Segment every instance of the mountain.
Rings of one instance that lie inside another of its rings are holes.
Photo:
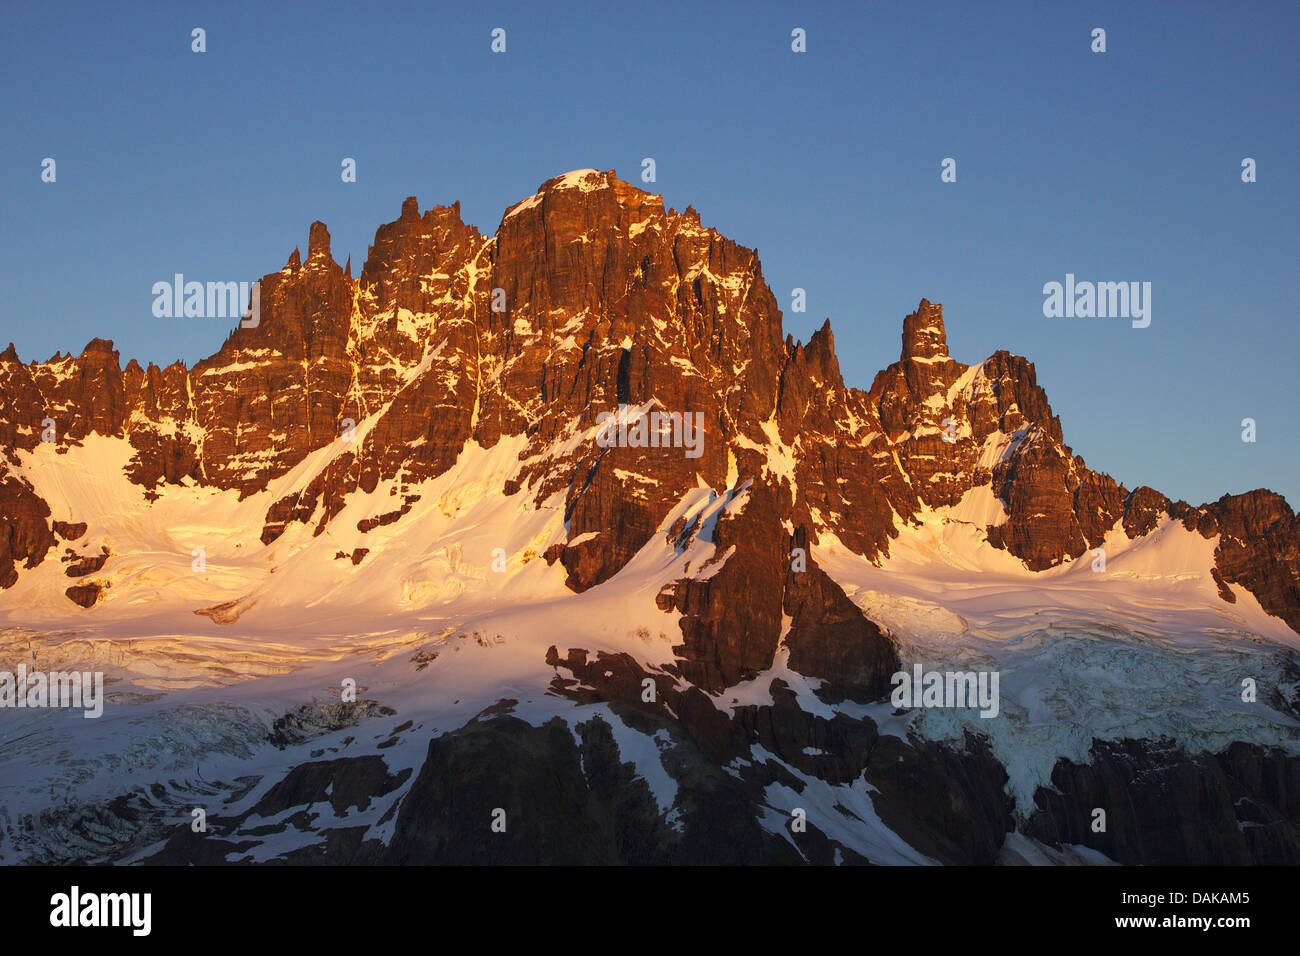
[[[550,180],[506,212],[492,237],[462,222],[458,204],[422,213],[413,197],[380,229],[357,278],[333,259],[324,223],[260,287],[260,318],[193,367],[122,364],[110,341],[24,365],[11,344],[0,361],[0,667],[102,669],[112,683],[103,719],[85,722],[51,710],[0,711],[5,737],[0,853],[7,861],[586,862],[1300,863],[1300,524],[1283,498],[1263,489],[1194,507],[1093,471],[1068,446],[1031,362],[1002,350],[973,366],[949,357],[942,307],[925,300],[903,322],[901,355],[864,391],[843,382],[829,322],[803,344],[786,335],[756,254],[609,173],[582,169]],[[894,674],[918,666],[1000,676],[999,712],[890,703]],[[201,806],[210,830],[189,826]]]

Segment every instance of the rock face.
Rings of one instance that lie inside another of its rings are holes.
[[[900,667],[898,655],[892,644],[875,624],[869,620],[832,579],[814,564],[805,572],[788,571],[784,608],[791,621],[785,642],[790,651],[790,667],[802,674],[820,678],[825,681],[818,694],[835,704],[846,697],[863,704],[887,694],[890,676]]]
[[[1294,630],[1300,630],[1300,520],[1281,496],[1263,488],[1240,495],[1225,495],[1214,503],[1191,510],[1181,502],[1170,509],[1172,513],[1207,539],[1218,533],[1219,542],[1215,552],[1215,576],[1227,601],[1236,601],[1231,591],[1223,586],[1225,582],[1239,584],[1254,595],[1267,612],[1283,619]]]
[[[1040,788],[1026,833],[1050,844],[1080,844],[1098,850],[1118,862],[1134,865],[1296,865],[1300,860],[1300,759],[1277,750],[1237,743],[1220,753],[1191,756],[1172,746],[1128,740],[1116,742],[1094,742],[1089,764],[1060,760],[1052,773],[1052,789]],[[1107,811],[1105,832],[1094,832],[1092,824],[1095,807]]]
[[[18,581],[18,566],[33,567],[40,563],[55,543],[54,534],[48,522],[50,510],[46,502],[34,493],[29,483],[10,472],[4,462],[0,460],[0,587],[9,587]]]
[[[0,355],[0,446],[11,464],[46,440],[58,452],[94,433],[125,438],[134,450],[127,474],[148,495],[161,484],[185,481],[251,495],[322,449],[325,463],[305,487],[268,505],[261,541],[273,542],[294,522],[324,533],[353,494],[401,477],[393,507],[358,523],[363,532],[400,520],[418,498],[403,487],[448,470],[468,441],[490,448],[507,435],[527,438],[520,471],[507,490],[534,504],[562,494],[569,541],[549,554],[578,592],[609,580],[649,541],[676,502],[691,488],[746,489],[751,504],[711,529],[723,551],[736,548],[709,577],[681,582],[660,606],[682,614],[681,667],[704,686],[721,687],[768,665],[784,636],[797,658],[857,695],[878,684],[892,654],[813,566],[806,581],[789,575],[791,551],[833,531],[846,546],[874,561],[887,556],[892,538],[923,509],[954,505],[974,489],[989,487],[1006,514],[984,529],[988,541],[1039,571],[1081,556],[1119,522],[1130,535],[1147,534],[1168,516],[1219,540],[1213,571],[1227,601],[1238,584],[1293,628],[1300,628],[1300,536],[1295,515],[1281,498],[1263,490],[1192,508],[1144,487],[1130,491],[1071,452],[1029,361],[1001,350],[973,367],[949,356],[942,306],[925,300],[903,322],[901,356],[864,391],[844,384],[829,322],[804,344],[783,336],[780,313],[755,253],[703,226],[693,208],[680,213],[608,172],[581,170],[552,179],[506,212],[492,237],[463,223],[458,204],[424,211],[409,197],[396,220],[380,227],[359,275],[335,263],[324,223],[310,226],[306,251],[260,282],[260,322],[235,328],[216,354],[192,367],[122,365],[110,342],[95,339],[80,353],[24,365],[11,347]],[[55,514],[8,467],[0,476],[0,585],[10,586],[55,546],[55,528],[80,521],[76,514]],[[659,411],[699,420],[699,448],[628,443],[605,447],[586,439],[602,414]],[[788,636],[780,633],[783,614],[794,619]]]
[[[64,593],[73,603],[85,608],[90,608],[101,598],[104,589],[103,585],[97,582],[90,582],[85,584],[69,586]]]
[[[552,649],[557,689],[585,703],[609,702],[613,713],[570,727],[558,719],[536,727],[509,714],[511,701],[430,742],[427,758],[397,816],[395,833],[382,861],[400,864],[450,863],[757,864],[873,862],[836,841],[834,820],[810,819],[806,831],[787,826],[785,840],[757,824],[773,784],[805,787],[782,763],[813,779],[846,785],[866,774],[881,787],[877,804],[883,819],[929,858],[954,865],[992,864],[1012,823],[1010,799],[1001,791],[1005,776],[979,740],[970,739],[964,749],[918,747],[878,735],[874,723],[838,715],[829,720],[802,710],[790,690],[779,680],[772,681],[772,705],[739,707],[734,720],[722,716],[695,687],[682,694],[658,674],[662,700],[650,706],[641,699],[641,680],[649,676],[625,655],[602,655],[588,663],[585,651],[571,649],[563,659]],[[669,771],[677,787],[675,824],[631,764],[621,763],[610,721],[664,740]],[[912,805],[917,789],[944,794],[929,813],[916,814]],[[506,829],[496,834],[480,823],[504,810]],[[740,769],[732,774],[718,770],[719,763]],[[755,747],[777,759],[759,760]]]

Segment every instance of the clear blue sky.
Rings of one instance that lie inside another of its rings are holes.
[[[422,207],[461,200],[464,219],[491,234],[505,209],[550,177],[577,167],[612,168],[638,184],[641,158],[657,160],[656,192],[758,253],[796,339],[831,318],[845,379],[861,388],[898,355],[902,317],[924,296],[944,304],[952,355],[971,363],[1002,347],[1032,359],[1075,452],[1131,487],[1143,482],[1194,503],[1266,485],[1300,506],[1300,446],[1296,443],[1300,193],[1296,188],[1298,3],[566,3],[526,4],[226,4],[86,5],[5,3],[0,41],[0,250],[4,263],[0,343],[13,339],[25,361],[83,347],[94,335],[113,339],[126,359],[192,362],[216,350],[228,330],[222,319],[154,319],[150,286],[179,272],[198,279],[252,279],[279,268],[316,218],[329,224],[335,257],[359,269],[377,224],[397,218],[402,198],[416,194]],[[1042,285],[1070,272],[1082,279],[1152,282],[1152,325],[1140,331],[1121,319],[1044,319]],[[790,289],[807,289],[808,312],[789,314]],[[358,160],[358,182],[340,182],[342,157]],[[1107,29],[1107,53],[1090,52],[1091,28]],[[507,29],[507,53],[491,54],[489,32]],[[940,183],[942,158],[957,159],[957,183]],[[790,52],[792,28],[806,28],[808,53]],[[1258,183],[1241,183],[1240,161],[1257,159]],[[1258,443],[1239,440],[1244,416],[1258,421]],[[57,159],[57,183],[40,182],[40,161]],[[190,52],[192,28],[207,30],[207,53]]]

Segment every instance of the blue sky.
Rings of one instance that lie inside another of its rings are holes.
[[[359,269],[375,229],[415,194],[423,207],[461,200],[464,219],[490,234],[505,210],[549,177],[576,168],[612,169],[638,185],[642,157],[657,160],[656,192],[759,254],[790,331],[803,340],[829,316],[846,381],[863,388],[898,355],[902,317],[924,296],[944,304],[951,354],[974,363],[1001,347],[1031,358],[1075,452],[1132,487],[1143,482],[1195,503],[1263,485],[1300,504],[1300,453],[1295,438],[1300,193],[1294,176],[1300,97],[1294,51],[1300,12],[1297,3],[896,3],[554,3],[539,4],[166,4],[146,5],[6,4],[0,48],[0,254],[5,264],[0,333],[28,361],[111,337],[126,359],[192,362],[216,350],[228,330],[223,320],[153,318],[151,284],[180,272],[198,279],[252,279],[279,268],[316,218],[329,224],[335,258]],[[1125,319],[1045,319],[1042,286],[1069,273],[1088,280],[1152,282],[1152,325],[1134,330]],[[808,312],[788,312],[792,288],[807,289]],[[957,159],[957,183],[940,183],[942,158]],[[489,32],[506,28],[507,53],[491,54]],[[1107,29],[1107,53],[1090,52],[1092,28]],[[342,158],[357,159],[357,183],[340,182]],[[57,183],[41,183],[41,159],[56,158]],[[190,52],[192,28],[207,30],[207,53]],[[792,28],[807,30],[807,53],[790,52]],[[1258,182],[1241,183],[1241,160],[1257,160]],[[1257,443],[1240,441],[1244,417],[1258,422]]]

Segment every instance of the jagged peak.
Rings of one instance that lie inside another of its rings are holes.
[[[948,359],[948,353],[942,306],[923,298],[916,311],[905,317],[902,335],[902,348],[900,360],[927,360]]]
[[[330,237],[326,224],[318,220],[311,224],[309,235],[308,261],[330,257]]]
[[[617,179],[615,171],[611,170],[603,173],[594,169],[577,169],[552,178],[540,184],[537,192],[542,193],[550,191],[568,189],[578,189],[584,192],[590,192],[611,186]]]
[[[540,205],[546,195],[567,190],[578,190],[585,193],[603,190],[618,182],[615,171],[611,170],[605,173],[592,169],[578,169],[551,178],[543,182],[534,193],[509,206],[503,214],[502,223],[516,214]]]
[[[809,366],[815,370],[823,382],[828,383],[841,390],[844,386],[835,350],[834,339],[829,318],[827,318],[822,327],[812,335],[805,349],[805,353]]]
[[[97,337],[90,340],[81,352],[79,357],[85,357],[91,354],[116,354],[113,341]]]
[[[834,348],[834,338],[829,318],[827,318],[819,329],[814,332],[806,344],[800,346],[809,357],[819,363],[824,364],[827,359],[835,361]]]

